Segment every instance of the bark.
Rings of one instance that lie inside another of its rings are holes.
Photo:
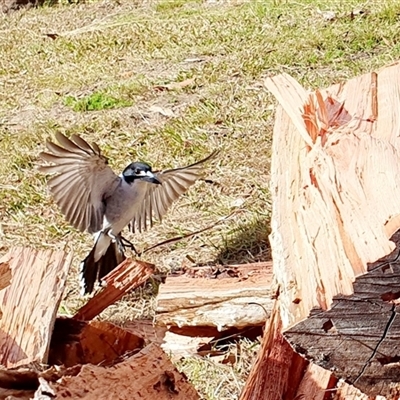
[[[106,368],[100,366],[88,365],[83,366],[80,373],[74,377],[63,377],[61,382],[52,385],[56,394],[56,399],[71,400],[83,399],[88,400],[107,400],[115,398],[122,400],[142,399],[146,400],[168,400],[172,399],[181,400],[198,400],[199,397],[194,388],[189,384],[184,376],[179,373],[169,360],[166,354],[154,343],[145,348],[139,353],[114,366]]]

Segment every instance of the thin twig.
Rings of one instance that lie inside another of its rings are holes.
[[[142,251],[140,254],[141,255],[155,248],[168,244],[174,243],[184,239],[186,239],[193,236],[211,229],[223,222],[229,219],[235,214],[237,213],[237,209],[230,214],[220,219],[216,222],[211,225],[208,226],[199,230],[192,232],[176,237],[168,239],[164,241],[151,246]]]

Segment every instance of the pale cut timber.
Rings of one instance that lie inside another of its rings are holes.
[[[161,348],[154,344],[150,344],[137,354],[118,364],[106,368],[89,364],[83,366],[79,374],[73,377],[63,377],[60,382],[52,385],[56,395],[55,399],[70,400],[107,400],[111,399],[128,400],[140,399],[145,400],[198,400],[199,396],[193,387],[188,383],[186,378],[178,372]]]
[[[189,270],[185,275],[171,276],[167,277],[165,284],[160,285],[157,301],[156,314],[156,323],[161,326],[194,327],[214,327],[221,331],[233,327],[240,329],[245,327],[263,325],[269,316],[272,306],[274,293],[271,288],[272,276],[272,262],[222,266],[217,271],[204,267]]]
[[[12,249],[0,259],[0,264],[7,263],[12,272],[11,284],[0,292],[0,307],[2,316],[0,320],[0,364],[6,367],[12,367],[33,362],[47,363],[47,359],[51,335],[53,329],[57,311],[60,303],[66,282],[66,278],[73,256],[62,251],[25,249],[17,247]]]
[[[274,265],[274,280],[280,291],[280,314],[283,330],[306,318],[313,307],[329,309],[336,294],[352,295],[354,278],[367,271],[367,264],[388,254],[395,248],[389,237],[400,228],[400,160],[399,156],[400,126],[400,65],[396,63],[375,73],[367,74],[311,95],[286,74],[266,80],[266,87],[276,96],[280,103],[277,109],[273,141],[271,175],[272,215],[270,240]],[[279,372],[277,379],[284,381],[281,392],[272,397],[265,395],[276,382],[269,381],[261,394],[258,390],[258,382],[265,382],[269,375],[260,366],[272,350],[266,344],[261,350],[241,398],[262,400],[287,399],[283,396],[287,372],[296,367],[292,362]],[[335,398],[368,398],[352,387],[342,382]],[[287,341],[274,342],[275,351],[287,351]],[[320,382],[319,393],[326,393],[325,383]],[[305,371],[304,376],[312,376],[311,365]],[[266,335],[274,328],[267,322]],[[310,398],[296,391],[297,398]],[[304,129],[310,138],[304,136]]]
[[[149,277],[154,273],[154,265],[141,261],[128,258],[119,265],[102,279],[106,286],[93,296],[76,314],[73,318],[78,320],[87,321],[91,320],[98,315],[109,306],[122,298],[126,294],[146,282]]]
[[[295,399],[298,387],[302,378],[304,370],[310,363],[295,352],[284,338],[282,334],[282,323],[279,311],[279,299],[274,304],[263,338],[262,346],[258,353],[256,361],[247,380],[245,387],[241,395],[241,399],[246,400],[291,400]]]
[[[281,292],[281,314],[284,329],[306,317],[313,306],[318,306],[325,310],[331,305],[333,296],[339,293],[352,294],[352,283],[357,275],[367,272],[367,263],[373,262],[389,253],[395,248],[389,237],[400,227],[398,216],[400,212],[400,129],[400,96],[400,65],[396,64],[378,72],[365,75],[309,96],[308,104],[293,104],[292,98],[305,98],[308,94],[293,78],[283,75],[267,79],[266,86],[282,103],[277,110],[274,134],[271,172],[272,214],[271,246],[274,263],[274,275]],[[307,143],[297,129],[299,118],[302,118],[313,144]]]

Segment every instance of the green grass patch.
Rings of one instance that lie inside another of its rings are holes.
[[[133,101],[129,101],[118,99],[103,92],[95,92],[89,95],[79,98],[72,96],[67,96],[64,100],[64,105],[71,107],[75,111],[79,112],[92,111],[98,111],[103,110],[131,106]]]

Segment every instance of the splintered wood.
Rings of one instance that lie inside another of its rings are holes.
[[[272,273],[272,262],[243,265],[223,266],[214,269],[203,267],[189,270],[187,274],[167,277],[165,284],[160,285],[159,293],[157,299],[156,320],[157,324],[162,326],[193,327],[214,327],[219,331],[232,327],[241,328],[252,326],[263,325],[268,317],[273,303],[272,298],[275,292],[271,289]]]
[[[357,275],[366,272],[366,265],[386,255],[394,249],[394,245],[389,239],[400,226],[400,181],[398,148],[400,143],[400,114],[396,103],[400,87],[399,66],[395,65],[381,71],[378,75],[368,74],[324,91],[309,95],[296,81],[286,75],[268,79],[265,84],[280,101],[281,105],[277,111],[274,135],[271,179],[273,207],[271,246],[273,255],[275,276],[281,288],[282,316],[284,328],[305,317],[313,306],[319,306],[324,309],[330,307],[334,294],[352,294],[352,283]],[[377,115],[373,116],[373,100],[376,96],[378,105]]]
[[[110,305],[113,304],[122,298],[125,294],[146,282],[149,277],[154,273],[154,265],[141,261],[128,258],[103,278],[106,286],[97,293],[81,308],[73,318],[79,320],[88,321],[94,318]]]
[[[35,399],[48,400],[52,399],[75,400],[81,399],[90,400],[107,400],[111,399],[128,400],[142,399],[153,400],[198,400],[199,396],[183,375],[179,373],[159,346],[151,344],[134,355],[127,355],[119,362],[108,366],[87,364],[68,368],[64,367],[52,367],[41,372],[36,368],[22,368],[18,370],[0,370],[0,399],[19,399],[24,400]]]
[[[8,264],[12,276],[10,285],[0,292],[0,308],[1,312],[0,327],[0,364],[6,367],[12,367],[33,362],[47,363],[50,339],[66,280],[67,273],[71,263],[71,255],[67,255],[62,251],[55,251],[51,250],[39,251],[30,249],[12,248],[8,253],[0,259],[0,265]]]
[[[279,309],[283,330],[290,328],[300,321],[306,319],[313,308],[330,309],[335,295],[352,295],[354,278],[367,272],[367,265],[392,252],[395,246],[390,237],[400,228],[400,95],[400,64],[395,64],[379,71],[353,79],[342,85],[335,85],[328,89],[309,93],[287,74],[266,79],[266,86],[279,101],[274,129],[271,172],[272,213],[270,244],[272,249],[274,278],[279,288]],[[323,399],[328,390],[338,398],[367,398],[352,387],[342,382],[332,389],[333,377],[325,369],[324,378],[317,378],[312,369],[317,367],[310,363],[303,375],[313,377],[311,381],[318,381],[315,387],[299,384],[295,398]],[[254,367],[241,399],[288,399],[284,383],[280,392],[270,398],[266,394],[277,382],[267,381],[264,393],[258,397],[256,383],[268,379],[261,368]],[[286,349],[286,341],[279,342],[280,333],[267,323],[267,335],[270,330],[276,350]],[[277,375],[288,382],[286,373],[296,367],[293,361]],[[273,362],[271,350],[258,354],[267,364]]]

